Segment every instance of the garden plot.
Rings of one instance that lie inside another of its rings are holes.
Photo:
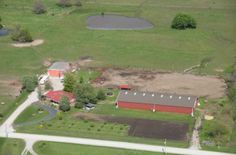
[[[76,118],[87,120],[102,122],[116,123],[121,124],[125,124],[130,126],[128,133],[129,136],[133,136],[147,138],[163,139],[180,140],[187,140],[187,134],[189,127],[190,126],[186,123],[179,122],[177,123],[164,121],[154,120],[136,118],[118,117],[113,116],[99,115],[84,113],[80,113],[76,114]]]
[[[215,76],[199,76],[190,74],[172,73],[166,73],[168,72],[163,73],[154,71],[134,70],[122,69],[104,69],[101,76],[94,81],[94,85],[98,87],[116,87],[122,84],[128,84],[133,88],[137,90],[144,91],[163,92],[170,93],[184,94],[214,98],[219,98],[224,96],[226,87],[224,80],[219,78]]]

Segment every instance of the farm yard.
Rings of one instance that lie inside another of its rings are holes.
[[[113,69],[101,69],[102,75],[95,80],[95,86],[100,87],[114,87],[116,88],[122,84],[126,84],[130,85],[133,89],[141,91],[161,92],[170,93],[182,94],[193,95],[204,97],[213,98],[219,98],[225,96],[226,85],[223,79],[215,76],[199,76],[190,74],[186,74],[167,72],[150,71],[134,69]],[[207,85],[207,90],[206,88]]]

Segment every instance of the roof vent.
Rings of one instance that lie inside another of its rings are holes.
[[[179,96],[179,100],[180,99],[183,97]]]
[[[144,96],[147,94],[143,93],[143,97]]]
[[[162,98],[165,96],[162,94],[161,97]]]
[[[173,96],[170,96],[171,99]]]
[[[126,90],[125,94],[127,95],[128,93]]]
[[[134,92],[134,96],[135,95],[138,93]]]
[[[188,97],[188,101],[189,100],[192,98]]]

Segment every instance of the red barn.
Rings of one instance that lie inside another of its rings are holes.
[[[63,97],[67,97],[68,98],[70,103],[76,102],[75,101],[75,95],[72,93],[59,90],[60,91],[48,91],[45,96],[50,100],[53,102],[57,103],[61,103],[60,102]]]
[[[135,109],[150,110],[154,111],[169,112],[189,114],[193,115],[196,105],[197,107],[198,101],[198,97],[186,95],[170,94],[162,93],[144,92],[128,91],[122,90],[119,95],[117,99],[117,107]]]
[[[65,73],[69,71],[70,70],[70,66],[69,63],[65,62],[56,62],[54,63],[53,63],[51,67],[48,69],[48,75],[51,77],[63,78]]]

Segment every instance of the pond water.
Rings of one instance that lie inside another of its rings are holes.
[[[9,33],[7,29],[0,29],[0,36],[4,36],[9,34],[7,33]]]
[[[95,15],[93,16],[89,16],[87,20],[87,27],[90,29],[110,30],[137,30],[153,28],[153,24],[146,20],[141,18],[130,17],[115,15]]]

